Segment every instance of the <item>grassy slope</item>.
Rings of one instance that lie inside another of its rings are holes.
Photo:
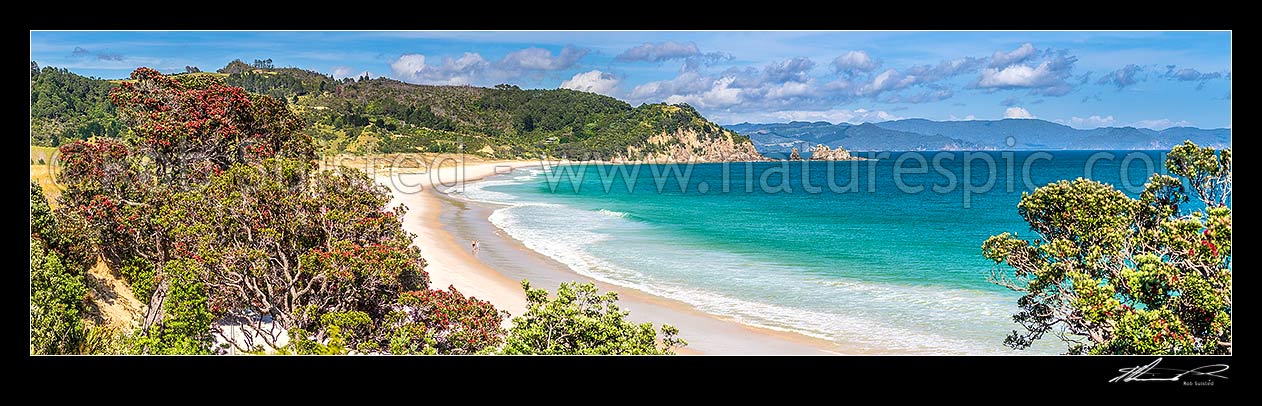
[[[56,198],[60,193],[62,189],[60,185],[56,184],[53,179],[53,171],[55,158],[57,148],[36,146],[30,146],[30,179],[37,181],[42,188],[45,194],[49,199],[50,205],[56,206]],[[43,164],[39,163],[41,159],[45,162]]]

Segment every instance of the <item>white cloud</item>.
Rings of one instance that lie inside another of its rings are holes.
[[[1023,62],[1036,54],[1036,50],[1030,43],[1026,43],[1011,52],[996,51],[992,56],[990,66],[997,68]]]
[[[874,60],[864,51],[850,51],[841,55],[834,59],[833,65],[837,72],[853,74],[864,72],[869,72],[879,66],[879,62]]]
[[[596,93],[606,95],[613,95],[620,81],[621,80],[609,73],[603,72],[599,70],[594,70],[586,72],[576,73],[571,79],[563,81],[559,87],[561,88]]]
[[[1004,114],[1004,118],[1027,119],[1031,119],[1036,118],[1029,111],[1021,107],[1017,107],[1009,107],[1005,110]]]
[[[459,58],[445,57],[439,65],[428,64],[425,54],[405,54],[390,64],[394,77],[409,83],[447,85],[466,85],[471,84],[482,77],[481,73],[487,69],[489,63],[479,54],[466,52]]]
[[[992,66],[982,70],[976,86],[980,88],[1010,89],[1017,88],[1031,89],[1031,93],[1049,96],[1060,96],[1068,93],[1074,88],[1065,80],[1071,77],[1073,64],[1077,61],[1076,57],[1070,56],[1063,50],[1048,57],[1036,66],[1019,63],[1015,63],[1002,67]],[[1030,59],[1028,55],[1021,58],[1023,60]],[[1004,58],[1011,58],[1008,54],[1004,54]],[[1014,53],[1021,52],[1018,48]]]
[[[354,68],[346,66],[338,66],[333,69],[332,75],[334,78],[339,80],[344,78],[353,77],[350,75],[354,72]]]
[[[811,84],[800,82],[788,82],[778,85],[773,85],[765,89],[762,96],[769,99],[786,99],[796,97],[808,96],[814,94],[814,88]]]
[[[982,78],[979,82],[979,86],[984,88],[991,87],[1034,87],[1040,84],[1048,81],[1051,76],[1046,63],[1034,68],[1024,65],[1009,66],[1001,70],[993,68],[989,68],[982,71]]]
[[[710,88],[714,81],[712,78],[704,76],[694,71],[686,71],[672,79],[660,81],[647,82],[637,86],[631,91],[630,98],[650,102],[659,102],[669,96],[702,92]]]
[[[1163,130],[1171,127],[1182,126],[1191,126],[1192,124],[1185,120],[1173,121],[1169,119],[1157,119],[1155,120],[1142,120],[1132,123],[1131,126],[1142,128],[1147,128],[1157,130]]]
[[[970,114],[963,117],[958,117],[953,114],[949,115],[949,120],[952,121],[971,121],[976,120],[976,119],[975,115]]]
[[[422,54],[404,54],[394,61],[391,64],[392,71],[397,75],[405,76],[410,75],[414,75],[427,67],[425,63],[426,57]]]
[[[1088,129],[1111,126],[1115,121],[1114,117],[1111,115],[1104,117],[1093,115],[1086,118],[1076,117],[1072,117],[1068,120],[1067,124],[1073,127],[1083,129]]]
[[[873,77],[869,83],[863,85],[856,93],[861,96],[873,96],[885,91],[903,89],[910,85],[915,83],[917,77],[904,75],[893,69],[888,69]]]
[[[776,83],[793,82],[805,82],[809,79],[808,74],[811,69],[816,65],[810,58],[796,57],[779,62],[770,64],[764,68],[764,81]]]
[[[664,101],[671,104],[686,103],[701,108],[721,108],[736,105],[741,103],[741,89],[730,86],[736,78],[728,76],[715,80],[709,90],[699,93],[681,95],[677,94],[667,97]]]

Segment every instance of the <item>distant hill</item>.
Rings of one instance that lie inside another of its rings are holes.
[[[821,140],[840,142],[844,148],[855,150],[983,149],[1052,150],[1069,149],[1167,149],[1186,140],[1191,140],[1199,145],[1221,148],[1230,146],[1230,129],[1203,129],[1188,127],[1176,127],[1160,130],[1129,127],[1111,127],[1083,130],[1038,119],[971,120],[967,121],[934,121],[923,119],[906,119],[872,124],[861,125],[795,122],[780,124],[740,124],[727,126],[735,131],[750,136],[760,150],[779,152],[782,145],[798,142],[809,144]],[[853,130],[865,126],[888,130],[884,132],[875,130],[861,131]],[[1010,136],[1013,145],[1007,145]],[[919,147],[918,142],[927,147]]]
[[[943,150],[976,149],[976,144],[958,139],[937,134],[931,135],[885,128],[869,123],[854,125],[844,123],[836,124],[821,121],[817,122],[803,122],[797,121],[783,124],[755,124],[743,123],[726,127],[747,136],[753,141],[756,148],[765,153],[784,153],[796,148],[803,153],[819,144],[827,145],[831,148],[843,147],[849,150],[863,151],[874,150]]]

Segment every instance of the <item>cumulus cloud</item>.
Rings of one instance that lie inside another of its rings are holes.
[[[1126,87],[1130,86],[1139,82],[1143,79],[1136,76],[1143,71],[1143,67],[1133,64],[1129,64],[1122,68],[1106,74],[1098,79],[1096,83],[1103,85],[1111,84],[1115,86],[1119,91]]]
[[[598,70],[593,70],[576,74],[568,80],[563,81],[559,87],[562,88],[608,95],[614,94],[620,81],[615,75]]]
[[[997,51],[992,55],[991,60],[990,67],[995,68],[1000,68],[1026,61],[1036,54],[1036,50],[1031,43],[1026,43],[1011,52]]]
[[[797,82],[807,82],[809,71],[815,66],[814,62],[807,58],[801,57],[796,57],[781,62],[768,65],[764,69],[765,80],[774,83]]]
[[[857,90],[857,94],[861,96],[874,96],[886,91],[897,90],[903,89],[916,83],[917,77],[903,74],[894,69],[888,69],[874,76],[869,82],[864,84]]]
[[[1004,118],[1006,119],[1010,118],[1017,119],[1031,119],[1036,118],[1029,111],[1021,107],[1008,107],[1004,112]]]
[[[637,86],[631,92],[630,97],[634,99],[641,99],[651,102],[657,102],[671,95],[698,93],[709,89],[714,80],[710,77],[704,76],[697,72],[686,71],[669,80],[647,82]]]
[[[1163,130],[1171,127],[1182,126],[1191,126],[1191,123],[1185,120],[1173,121],[1171,119],[1164,119],[1146,120],[1142,120],[1132,123],[1131,126],[1156,130]]]
[[[1074,88],[1065,80],[1070,78],[1073,65],[1077,60],[1075,56],[1068,55],[1067,51],[1062,50],[1057,52],[1053,52],[1036,65],[1032,65],[1024,63],[1014,63],[1001,68],[992,66],[982,70],[976,86],[985,89],[1029,89],[1032,94],[1050,96],[1059,96],[1069,93]],[[1020,60],[1026,61],[1032,58],[1027,57]]]
[[[333,78],[339,80],[345,78],[350,77],[355,70],[354,68],[346,66],[338,66],[333,69],[332,74]]]
[[[1093,115],[1087,118],[1075,117],[1071,117],[1067,122],[1067,124],[1073,127],[1083,129],[1090,129],[1111,126],[1115,121],[1114,117],[1111,115],[1103,117],[1097,115]]]
[[[466,52],[459,58],[444,57],[439,64],[428,64],[425,55],[419,54],[405,54],[390,64],[393,73],[395,77],[406,82],[422,84],[457,85],[466,85],[474,83],[488,67],[489,63],[477,53]]]
[[[685,94],[677,94],[667,97],[664,101],[671,104],[687,103],[702,108],[721,108],[736,105],[741,103],[742,99],[741,95],[742,89],[736,88],[732,86],[734,79],[733,77],[722,77],[712,82],[712,84],[709,89],[699,93]]]
[[[833,60],[832,65],[836,72],[852,75],[869,72],[877,68],[881,63],[873,59],[864,51],[850,51],[839,56]]]

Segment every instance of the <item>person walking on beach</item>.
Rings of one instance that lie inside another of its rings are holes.
[[[478,245],[479,241],[477,240],[473,240],[471,244],[472,248],[472,254],[476,256],[478,252]]]

